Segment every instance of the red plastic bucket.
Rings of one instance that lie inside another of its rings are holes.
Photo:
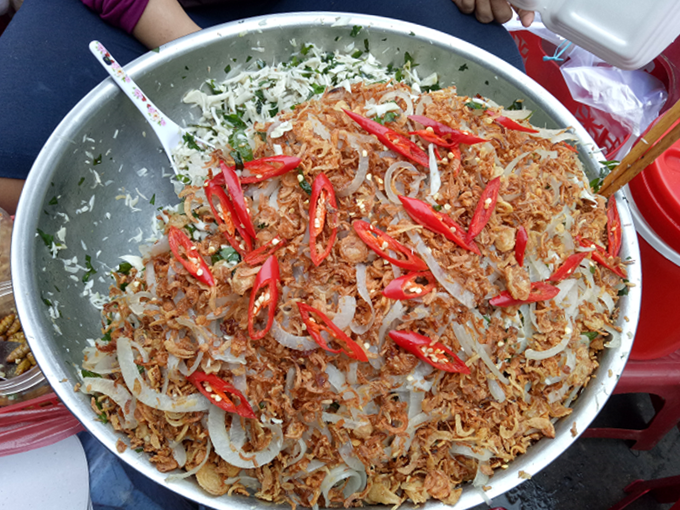
[[[660,358],[680,349],[680,321],[677,316],[677,290],[680,286],[680,141],[678,141],[640,174],[630,182],[626,193],[631,203],[631,209],[640,243],[643,281],[641,313],[636,336],[630,358],[640,360]]]

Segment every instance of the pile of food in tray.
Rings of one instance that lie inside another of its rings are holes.
[[[487,98],[459,96],[454,87],[440,88],[436,75],[420,78],[412,61],[401,67],[383,66],[368,53],[351,56],[306,45],[291,62],[231,71],[224,83],[208,82],[205,91],[190,91],[184,99],[201,110],[191,123],[194,133],[219,149],[207,151],[189,135],[174,158],[181,171],[176,186],[181,203],[160,207],[154,219],[158,241],[119,266],[103,315],[102,337],[85,350],[80,390],[91,394],[95,415],[121,433],[119,450],[137,449],[172,481],[193,476],[210,495],[238,494],[304,506],[422,503],[431,498],[455,505],[464,482],[471,481],[484,492],[495,469],[503,469],[538,439],[555,436],[554,421],[570,414],[570,406],[597,366],[597,352],[620,341],[615,323],[618,296],[626,290],[625,265],[620,261],[621,232],[615,203],[592,194],[569,131],[532,127],[527,110],[503,108]]]

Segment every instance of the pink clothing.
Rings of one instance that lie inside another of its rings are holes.
[[[102,19],[110,24],[121,28],[128,33],[132,32],[148,4],[148,0],[81,0],[85,5],[99,14]]]

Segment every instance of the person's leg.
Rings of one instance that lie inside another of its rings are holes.
[[[89,52],[88,45],[91,40],[98,39],[124,64],[141,55],[146,49],[126,33],[107,25],[78,0],[26,0],[0,38],[0,177],[25,179],[40,150],[56,126],[78,101],[108,76]]]
[[[473,16],[462,14],[451,0],[410,0],[406,1],[390,0],[265,0],[246,2],[231,2],[186,10],[199,26],[204,28],[220,23],[270,13],[309,11],[327,11],[350,12],[390,17],[422,25],[450,34],[484,49],[508,62],[523,71],[524,67],[518,50],[512,38],[502,25],[495,23],[481,24]]]

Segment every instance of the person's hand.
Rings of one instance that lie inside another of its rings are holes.
[[[521,9],[515,9],[509,4],[507,0],[452,0],[456,5],[460,11],[466,14],[474,14],[478,21],[482,23],[489,23],[495,21],[502,23],[509,21],[513,15],[513,8],[518,14],[521,22],[524,27],[529,27],[534,20],[534,12]]]

